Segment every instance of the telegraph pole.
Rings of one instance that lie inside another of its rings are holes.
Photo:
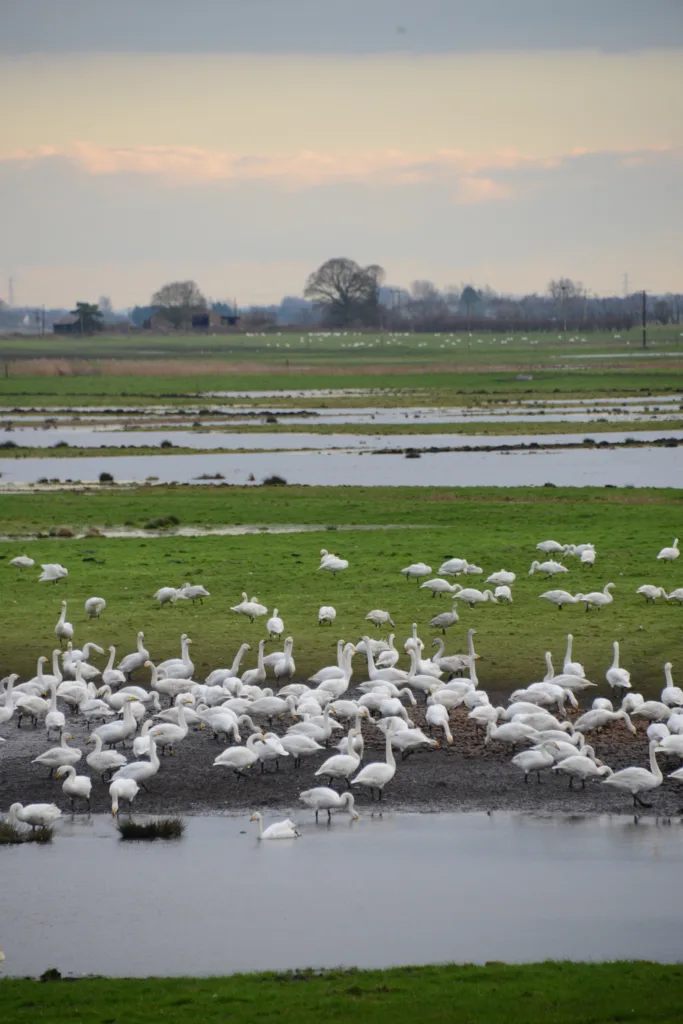
[[[647,346],[647,294],[645,290],[643,290],[642,295],[642,346],[645,350]]]

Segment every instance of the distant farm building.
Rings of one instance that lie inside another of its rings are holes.
[[[69,334],[80,333],[81,329],[81,325],[79,317],[69,314],[53,322],[53,334]]]
[[[159,331],[168,331],[176,329],[182,331],[203,331],[224,329],[229,326],[235,326],[239,320],[239,316],[233,315],[226,316],[215,310],[205,309],[195,309],[175,328],[166,315],[162,312],[154,313],[143,322],[143,327],[150,330]]]

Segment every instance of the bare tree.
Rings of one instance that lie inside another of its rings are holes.
[[[384,277],[383,267],[372,265],[363,268],[354,261],[346,258],[334,258],[327,261],[308,277],[304,293],[305,297],[311,300],[322,312],[327,323],[338,326],[346,326],[355,323],[374,325],[379,321],[379,289]]]
[[[429,319],[443,315],[447,308],[444,298],[436,286],[428,280],[413,281],[410,287],[411,298],[410,303],[411,312],[420,319]]]
[[[206,308],[207,303],[197,284],[193,281],[179,281],[166,284],[153,294],[151,302],[158,312],[163,314],[174,327],[180,327],[192,312],[200,308]]]

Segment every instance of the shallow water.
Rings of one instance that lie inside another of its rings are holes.
[[[575,434],[503,435],[475,435],[452,433],[368,435],[304,433],[225,433],[217,431],[202,433],[178,430],[107,431],[73,427],[42,428],[37,426],[16,428],[8,440],[25,447],[50,448],[63,441],[73,447],[89,448],[110,447],[159,447],[163,441],[170,441],[174,446],[201,449],[221,448],[238,450],[253,449],[286,450],[309,449],[385,449],[423,448],[432,446],[445,447],[483,447],[534,443],[540,446],[555,444],[581,444],[590,431]],[[659,440],[662,436],[683,438],[683,430],[670,430],[663,426],[655,430],[634,432],[624,431],[594,432],[593,440],[611,443],[622,443],[632,437],[642,442]]]
[[[53,845],[0,848],[5,883],[0,888],[4,974],[35,975],[52,966],[64,973],[126,976],[219,974],[270,969],[347,966],[370,967],[436,962],[645,959],[671,962],[680,956],[680,914],[672,893],[677,891],[680,872],[681,828],[661,826],[653,819],[565,818],[505,814],[365,815],[355,824],[342,814],[316,828],[311,811],[293,812],[302,826],[299,840],[259,843],[248,817],[189,817],[185,837],[178,842],[122,843],[105,817],[61,821]]]
[[[42,478],[77,481],[97,481],[102,470],[112,474],[117,482],[144,481],[151,476],[161,482],[217,482],[198,480],[203,475],[221,474],[225,482],[235,484],[260,483],[271,475],[279,475],[291,484],[338,486],[541,486],[546,483],[562,486],[602,486],[671,487],[683,478],[683,448],[645,448],[541,450],[530,452],[449,452],[423,455],[420,459],[407,459],[401,455],[375,455],[359,452],[297,452],[233,454],[214,454],[10,459],[0,460],[1,485],[36,482]]]

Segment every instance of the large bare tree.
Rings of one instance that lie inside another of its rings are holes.
[[[346,258],[334,258],[327,261],[309,276],[304,292],[306,298],[312,300],[317,307],[321,309],[328,324],[338,326],[346,326],[356,323],[372,326],[379,322],[379,289],[384,277],[383,268],[377,265],[362,267],[354,261]]]
[[[197,284],[192,280],[167,283],[152,295],[151,304],[158,312],[163,314],[174,327],[180,327],[194,311],[200,308],[206,308],[207,303]]]

